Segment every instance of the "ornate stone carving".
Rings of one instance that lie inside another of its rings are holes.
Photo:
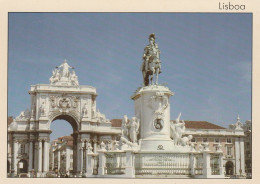
[[[98,109],[96,113],[94,113],[94,120],[95,118],[97,122],[102,123],[110,123],[109,119],[107,119],[105,115],[101,113],[100,112]]]
[[[56,106],[56,97],[51,95],[49,99],[50,99],[50,103],[52,108],[55,108]]]
[[[18,114],[20,115],[15,118],[16,121],[29,120],[30,118],[30,112],[27,108],[26,110],[21,112],[22,113]]]
[[[45,110],[46,112],[45,107],[45,103],[43,101],[39,109],[40,115],[41,116],[45,116],[46,113]]]
[[[71,107],[71,103],[69,99],[70,98],[63,98],[59,99],[58,103],[58,107],[60,108],[67,109],[65,108],[70,108]]]
[[[181,123],[180,120],[181,112],[178,117],[175,122],[175,124],[172,120],[170,123],[170,131],[171,137],[174,141],[175,146],[176,145],[180,145],[184,146],[186,145],[188,141],[192,139],[192,136],[189,136],[185,138],[182,138],[182,136],[185,132],[185,121],[184,123],[183,119]]]
[[[237,121],[235,124],[230,125],[230,128],[237,131],[238,130],[239,131],[243,131],[243,125],[240,121],[240,118],[238,114]]]
[[[63,64],[62,64],[54,70],[53,69],[52,75],[50,79],[50,84],[55,85],[65,85],[78,86],[79,84],[77,75],[76,75],[74,70],[72,70],[72,72],[68,69],[74,69],[73,67],[69,66],[66,60],[65,59]]]
[[[107,151],[106,148],[106,146],[104,142],[102,141],[100,145],[100,150],[103,151]]]
[[[64,94],[60,96],[56,96],[52,95],[49,97],[50,101],[50,107],[51,107],[50,111],[54,111],[58,109],[59,109],[60,112],[67,112],[72,110],[73,108],[74,110],[79,107],[79,96],[68,96],[65,94]]]
[[[114,148],[115,151],[118,151],[119,150],[119,146],[118,141],[115,141]]]
[[[163,128],[164,124],[164,123],[163,119],[158,119],[160,118],[154,120],[154,125],[155,129],[161,130]]]
[[[163,120],[165,116],[165,110],[168,106],[168,100],[167,96],[165,96],[163,92],[157,92],[156,94],[152,96],[147,100],[148,104],[148,105],[152,110],[153,108],[153,113],[154,117],[153,118],[154,126],[156,130],[160,130],[162,129],[164,125],[164,121]]]
[[[189,143],[193,136],[191,135],[190,135],[186,137],[182,137],[180,140],[180,144],[183,146],[185,146]]]
[[[87,109],[87,103],[85,103],[82,109],[82,115],[83,117],[87,117],[88,112]]]

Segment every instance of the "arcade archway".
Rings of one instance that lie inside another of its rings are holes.
[[[233,175],[234,173],[234,165],[232,161],[228,161],[225,166],[226,170],[226,175]]]
[[[24,173],[28,173],[28,164],[27,160],[23,159],[18,162],[19,174]]]

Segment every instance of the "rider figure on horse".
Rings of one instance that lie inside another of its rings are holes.
[[[144,85],[147,86],[149,83],[149,75],[153,75],[155,73],[151,70],[156,69],[158,69],[158,73],[161,73],[160,51],[157,44],[155,42],[155,35],[154,33],[149,36],[149,45],[146,46],[144,50],[143,57],[143,62],[141,68],[141,70],[143,74],[144,81]]]

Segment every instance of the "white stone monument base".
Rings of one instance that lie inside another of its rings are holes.
[[[140,142],[140,151],[143,152],[151,151],[152,152],[156,151],[161,152],[168,152],[181,153],[186,152],[186,153],[191,151],[191,147],[189,146],[174,145],[174,141],[172,140],[164,139],[166,140],[160,139],[161,140],[151,139],[141,139]]]

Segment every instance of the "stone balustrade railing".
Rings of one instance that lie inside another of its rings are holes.
[[[208,153],[210,152],[197,153],[199,152],[193,153],[135,153],[131,150],[121,151],[110,151],[102,150],[97,154],[88,154],[88,162],[87,177],[95,177],[95,175],[106,177],[113,176],[127,177],[132,178],[138,175],[140,176],[151,175],[170,175],[185,176],[199,178],[207,178],[219,176],[223,176],[224,173],[221,164],[223,160],[223,155],[219,153],[213,154]]]

